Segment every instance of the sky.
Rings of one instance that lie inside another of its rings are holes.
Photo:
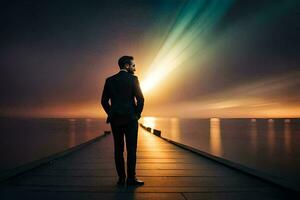
[[[105,113],[100,105],[100,99],[105,79],[118,72],[117,59],[124,55],[132,55],[135,59],[137,72],[145,97],[145,108],[142,116],[203,117],[300,117],[300,94],[298,90],[300,83],[300,53],[300,1],[294,0],[165,0],[103,1],[32,0],[34,1],[4,1],[0,9],[0,21],[1,25],[0,38],[0,116],[84,117],[104,117]]]

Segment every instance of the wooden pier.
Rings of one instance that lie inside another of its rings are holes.
[[[102,200],[117,199],[124,200],[128,199],[189,200],[199,199],[204,200],[210,199],[223,200],[247,199],[251,200],[256,199],[300,199],[297,194],[249,175],[243,173],[176,146],[140,128],[139,133],[137,159],[137,177],[145,182],[145,185],[137,187],[131,186],[116,186],[117,178],[114,164],[113,153],[113,140],[111,134],[85,147],[66,156],[60,158],[50,163],[36,168],[1,183],[0,194],[0,200],[23,199],[77,199]]]

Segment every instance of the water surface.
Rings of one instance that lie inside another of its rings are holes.
[[[162,131],[162,137],[164,137],[214,155],[243,165],[258,170],[275,178],[284,180],[300,188],[300,119],[221,119],[217,118],[207,119],[191,119],[163,118],[145,117],[140,121],[145,125]]]
[[[0,145],[0,173],[6,171],[30,162],[62,151],[92,139],[104,133],[104,130],[110,130],[104,119],[88,119],[82,118],[78,119],[58,118],[0,118],[0,132],[1,136]]]

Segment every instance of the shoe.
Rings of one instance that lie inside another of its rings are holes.
[[[127,185],[131,185],[136,186],[144,185],[144,182],[135,178],[128,178],[127,181]]]
[[[125,178],[119,178],[118,183],[117,181],[117,185],[125,185]]]

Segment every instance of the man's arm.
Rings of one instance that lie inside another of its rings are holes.
[[[135,77],[134,80],[134,94],[135,96],[137,101],[137,105],[136,110],[138,115],[139,115],[138,117],[139,119],[143,110],[144,104],[144,97],[140,87],[139,81],[137,77]]]
[[[109,102],[110,97],[108,87],[108,82],[106,79],[105,83],[104,88],[102,93],[101,104],[105,111],[108,116],[111,108],[111,104],[110,106]]]

